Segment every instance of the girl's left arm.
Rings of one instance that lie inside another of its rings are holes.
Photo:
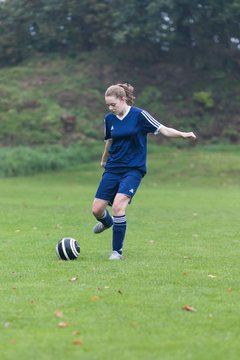
[[[163,125],[159,128],[159,133],[160,133],[166,137],[175,138],[186,138],[194,140],[196,140],[197,137],[196,136],[193,132],[184,132],[171,128],[167,127]]]
[[[101,161],[101,165],[103,168],[106,164],[109,153],[109,149],[112,143],[112,139],[108,139],[105,144],[105,146],[102,157]]]

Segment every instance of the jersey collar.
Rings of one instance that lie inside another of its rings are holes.
[[[128,114],[131,108],[131,106],[129,106],[127,112],[121,117],[117,115],[116,116],[119,120],[123,120]]]

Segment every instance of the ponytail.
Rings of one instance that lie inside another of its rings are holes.
[[[134,87],[127,83],[121,84],[122,83],[118,83],[120,84],[112,85],[106,90],[105,95],[106,96],[114,96],[117,98],[127,97],[126,98],[126,103],[131,106],[132,105],[133,105],[135,99],[134,92]]]

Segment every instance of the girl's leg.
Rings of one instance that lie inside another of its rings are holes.
[[[92,209],[93,214],[100,223],[96,224],[94,228],[94,233],[99,233],[112,226],[113,222],[112,218],[109,213],[106,209],[108,205],[108,202],[104,200],[96,198],[95,198],[93,202]]]
[[[125,236],[126,228],[126,224],[127,226],[126,220],[125,211],[130,199],[129,198],[126,194],[117,193],[113,203],[112,209],[113,211],[113,229],[112,248],[113,252],[116,252],[121,255],[122,253],[122,249]]]

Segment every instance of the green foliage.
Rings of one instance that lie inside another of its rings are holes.
[[[76,144],[69,147],[64,147],[60,145],[56,145],[44,147],[33,148],[21,146],[10,148],[0,148],[0,177],[24,176],[44,172],[55,170],[63,169],[78,165],[83,163],[90,162],[98,158],[100,159],[100,153],[102,146],[100,150],[100,144],[92,142],[85,142]]]
[[[0,143],[6,146],[13,145],[17,146],[22,145],[37,145],[73,142],[80,140],[91,134],[91,137],[99,137],[99,128],[97,128],[98,123],[102,126],[102,121],[105,109],[102,97],[102,86],[91,72],[91,70],[84,72],[85,62],[79,65],[78,62],[70,59],[64,61],[56,57],[54,59],[48,58],[45,59],[40,57],[40,59],[33,58],[28,62],[22,66],[0,70],[0,76],[2,85],[0,85],[0,119],[1,123],[0,130]],[[64,130],[64,125],[60,118],[66,113],[70,113],[76,117],[76,122],[73,133],[69,133]]]
[[[45,0],[40,1],[17,0],[0,1],[0,64],[13,64],[21,61],[35,52],[41,52],[77,55],[84,51],[102,48],[110,49],[114,46],[116,53],[119,46],[144,48],[147,56],[150,52],[150,58],[155,52],[157,60],[161,54],[169,54],[169,60],[178,53],[178,60],[196,66],[217,68],[222,69],[226,67],[231,68],[238,65],[239,30],[238,25],[240,10],[240,4],[234,0],[226,2],[211,0],[207,2],[201,2],[189,0],[180,1],[176,0],[148,0],[144,1],[132,0],[106,0],[102,1],[92,0],[71,0],[67,1]]]
[[[194,93],[193,96],[194,101],[201,105],[206,109],[210,109],[214,107],[214,100],[212,96],[212,92],[210,91],[199,91]]]
[[[85,53],[79,59],[65,58],[54,55],[33,57],[19,66],[0,69],[0,146],[38,146],[54,144],[70,145],[89,138],[97,140],[103,140],[103,120],[107,109],[104,102],[104,92],[107,86],[120,80],[132,83],[135,88],[136,100],[135,105],[144,108],[166,126],[174,127],[180,130],[196,131],[200,142],[219,142],[224,141],[238,143],[240,139],[238,130],[239,108],[239,81],[236,76],[226,73],[216,79],[216,72],[204,71],[199,70],[189,73],[189,67],[185,68],[162,63],[157,66],[138,66],[134,72],[129,64],[115,58],[112,62],[112,53],[95,52],[91,54]],[[67,131],[61,118],[66,114],[74,116],[76,120],[73,128]],[[153,138],[158,142],[170,140],[159,136]],[[204,91],[200,89],[209,89]]]
[[[224,138],[228,139],[230,143],[238,143],[239,141],[240,135],[240,131],[239,124],[233,124],[229,126],[225,128],[224,127],[223,134],[222,132]]]
[[[165,112],[165,108],[163,104],[163,99],[161,91],[158,87],[154,86],[146,86],[143,90],[139,95],[137,100],[138,106],[147,110],[147,109],[151,109],[151,113],[161,115]]]

